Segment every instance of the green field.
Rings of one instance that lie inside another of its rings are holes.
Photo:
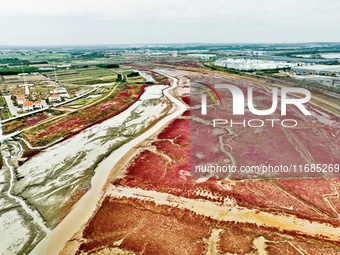
[[[107,95],[112,89],[112,87],[100,87],[95,91],[87,96],[73,101],[69,103],[65,104],[65,106],[73,108],[79,108],[84,106],[95,102],[103,98],[103,96]],[[90,97],[94,95],[96,95],[96,97]]]
[[[117,76],[115,72],[110,69],[106,69],[94,67],[90,67],[92,68],[81,68],[65,70],[58,70],[57,73],[58,80],[62,83],[75,84],[85,85],[103,83],[108,83],[116,81]],[[54,72],[49,72],[45,74],[50,78],[55,80],[55,76]]]
[[[9,111],[5,100],[4,97],[1,96],[0,99],[0,107],[4,107],[0,110],[0,118],[1,120],[6,119],[12,117],[12,116]]]
[[[110,69],[95,67],[90,67],[88,68],[80,68],[65,70],[58,70],[57,73],[58,80],[62,83],[71,84],[76,84],[85,85],[107,83],[111,83],[117,81],[117,74],[123,74],[126,79],[126,82],[131,83],[141,83],[145,81],[141,76],[131,77],[125,77],[129,74],[133,72],[132,70],[124,67]],[[47,72],[46,74],[50,79],[55,79],[55,75],[54,72]]]

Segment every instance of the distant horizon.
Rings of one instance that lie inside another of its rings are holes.
[[[340,36],[338,32],[340,21],[340,1],[306,0],[256,0],[215,0],[211,1],[201,0],[164,0],[156,2],[152,0],[127,0],[123,1],[113,0],[65,0],[53,1],[33,0],[29,1],[19,0],[12,0],[1,3],[1,12],[0,21],[3,25],[1,29],[0,45],[7,46],[49,46],[108,45],[145,44],[179,44],[188,42],[237,44],[244,43],[271,43],[334,42],[340,42]]]
[[[0,48],[3,47],[9,48],[13,47],[24,48],[47,47],[47,48],[52,47],[108,47],[131,46],[141,46],[145,47],[150,46],[178,46],[182,45],[189,46],[193,45],[197,46],[212,45],[224,46],[231,45],[290,45],[313,44],[340,44],[340,41],[307,41],[305,42],[235,42],[227,43],[229,42],[224,43],[220,42],[184,42],[160,43],[107,43],[99,44],[101,43],[95,44],[58,44],[52,45],[54,44],[46,45],[48,44],[24,45],[1,45],[0,43]]]

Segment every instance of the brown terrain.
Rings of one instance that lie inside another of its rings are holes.
[[[275,255],[298,254],[312,255],[327,254],[340,254],[340,184],[339,173],[277,173],[265,176],[234,173],[228,176],[202,174],[197,176],[192,167],[196,164],[206,164],[210,162],[240,166],[249,166],[263,164],[279,165],[332,164],[339,164],[340,141],[339,124],[340,117],[314,104],[308,103],[306,108],[312,112],[313,116],[305,116],[293,107],[289,107],[286,119],[296,119],[300,125],[294,128],[285,128],[279,125],[256,128],[237,126],[231,128],[223,126],[213,129],[210,121],[200,116],[199,100],[194,96],[188,97],[188,87],[203,82],[211,84],[224,83],[237,85],[245,92],[247,86],[253,86],[257,102],[261,109],[270,109],[270,87],[263,84],[233,76],[224,75],[217,73],[202,73],[177,70],[173,71],[166,70],[167,74],[179,79],[179,86],[173,93],[187,105],[188,109],[142,146],[135,157],[120,165],[120,176],[112,175],[106,187],[102,201],[94,215],[67,243],[61,254],[142,254],[146,255],[183,254],[261,254]],[[224,104],[225,116],[211,101],[208,107],[209,118],[220,118],[231,119],[231,95],[224,91],[219,91]],[[245,116],[232,116],[235,121],[254,118],[247,111]],[[271,118],[282,119],[279,109]]]

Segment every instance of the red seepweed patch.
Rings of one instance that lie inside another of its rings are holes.
[[[340,189],[340,179],[326,179],[299,179],[279,180],[278,183],[279,183],[289,190],[292,195],[297,197],[301,199],[304,203],[309,204],[316,207],[323,213],[329,216],[329,217],[338,219],[340,210],[340,199],[339,195]]]
[[[187,104],[189,107],[190,105],[190,97],[188,96],[184,97],[182,97],[183,102]]]
[[[121,249],[132,251],[139,254],[150,254],[154,255],[173,254],[205,254],[205,249],[204,238],[208,238],[209,230],[204,222],[197,221],[194,216],[184,211],[173,209],[169,211],[168,207],[156,206],[152,203],[133,200],[118,200],[111,198],[106,198],[103,202],[100,208],[85,228],[83,235],[85,242],[80,245],[79,252],[91,252],[102,249],[117,246]],[[123,241],[119,244],[114,245],[114,242]]]
[[[38,146],[45,145],[61,137],[68,138],[91,126],[102,122],[118,114],[126,109],[139,99],[147,85],[139,86],[135,85],[131,85],[126,87],[126,92],[121,94],[119,92],[113,99],[105,100],[94,105],[69,114],[47,124],[45,128],[41,128],[29,131],[24,134],[26,138],[33,146]],[[129,93],[130,97],[126,97]]]
[[[183,116],[190,116],[190,110],[186,110],[182,115]]]
[[[176,119],[166,128],[159,134],[156,141],[151,144],[156,147],[157,153],[146,150],[136,157],[130,166],[127,170],[126,176],[115,181],[114,184],[153,190],[196,199],[205,199],[216,202],[223,202],[226,197],[234,198],[238,205],[253,208],[257,208],[268,212],[293,214],[299,217],[309,219],[329,222],[335,225],[339,225],[340,223],[335,217],[334,211],[321,199],[318,203],[312,201],[306,202],[308,196],[313,197],[317,197],[316,193],[309,190],[304,190],[300,187],[300,192],[294,191],[291,187],[299,187],[299,185],[285,185],[294,182],[294,180],[287,180],[280,183],[273,180],[237,180],[212,179],[202,182],[198,182],[194,179],[190,177],[190,134],[189,129],[190,121],[187,119]],[[334,207],[339,208],[339,203],[336,197],[333,196],[328,199],[333,203]],[[324,188],[325,193],[335,194],[329,186]],[[311,179],[307,179],[302,182],[307,187],[311,183]],[[209,133],[200,139],[209,139]],[[324,185],[329,185],[329,181],[323,181]],[[205,192],[212,194],[209,196],[205,195]],[[323,210],[328,213],[322,213]],[[204,146],[204,142],[200,144]],[[322,195],[317,198],[320,199]]]

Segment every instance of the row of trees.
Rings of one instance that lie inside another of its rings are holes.
[[[126,77],[122,74],[118,73],[120,74],[117,74],[117,82],[126,82]]]
[[[98,64],[97,67],[109,69],[118,68],[120,67],[119,64]]]
[[[20,73],[22,73],[22,69],[21,67],[17,67],[11,68],[6,67],[4,68],[0,68],[0,75],[16,75]],[[25,72],[29,73],[34,72],[39,72],[39,69],[36,67],[25,67]]]
[[[23,65],[27,66],[31,64],[48,64],[48,61],[44,60],[33,61],[25,60],[21,60],[17,58],[2,58],[4,59],[0,59],[0,64],[2,64],[10,66],[18,66]]]

